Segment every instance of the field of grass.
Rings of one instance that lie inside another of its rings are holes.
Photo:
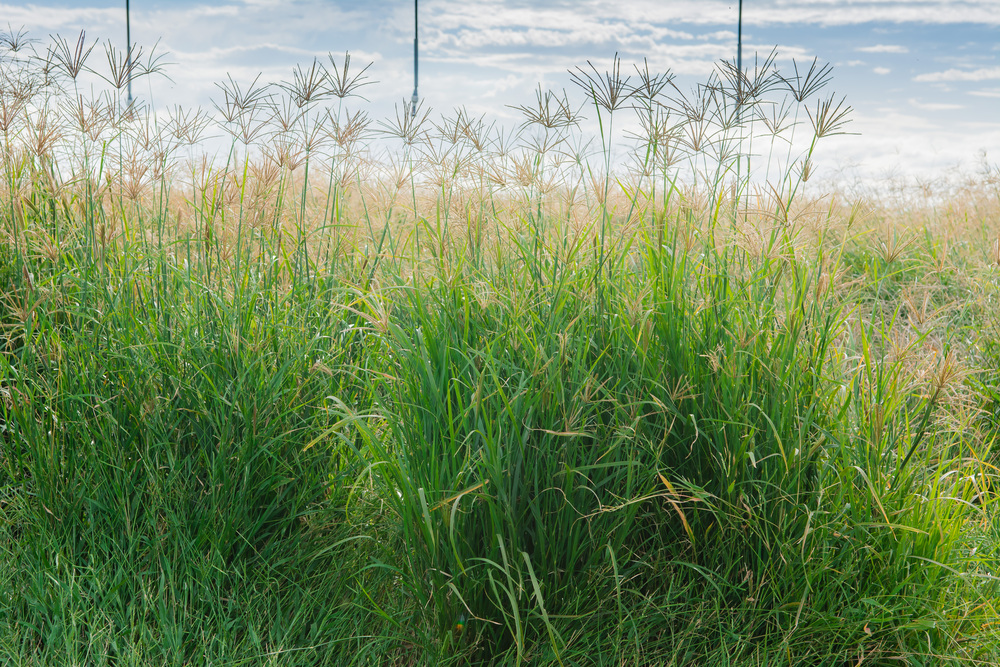
[[[830,70],[812,62],[780,73],[764,58],[742,75],[729,65],[691,93],[644,69],[576,70],[577,89],[558,94],[541,91],[519,127],[499,127],[460,110],[441,116],[404,106],[388,121],[372,121],[362,109],[366,71],[344,57],[302,68],[280,85],[221,83],[217,110],[153,112],[124,102],[127,79],[159,75],[156,59],[132,58],[57,41],[47,50],[10,33],[0,43],[0,663],[18,665],[492,665],[991,665],[1000,660],[1000,522],[997,517],[1000,410],[1000,173],[990,168],[959,188],[877,199],[843,196],[811,179],[825,137],[849,131],[849,106],[829,94]],[[83,77],[101,75],[108,90],[95,98],[80,95]],[[203,157],[210,141],[225,147],[213,158]]]

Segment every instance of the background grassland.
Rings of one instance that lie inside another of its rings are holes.
[[[585,102],[541,91],[518,129],[492,127],[460,110],[437,121],[409,106],[379,125],[351,106],[366,77],[346,59],[313,64],[277,86],[222,84],[217,116],[177,109],[162,117],[125,103],[121,59],[57,40],[47,53],[14,33],[4,37],[0,118],[3,139],[0,408],[0,657],[13,664],[698,664],[721,665],[994,664],[997,659],[996,437],[1000,431],[1000,322],[997,318],[997,179],[990,168],[959,190],[878,203],[816,191],[810,180],[818,141],[846,129],[849,107],[824,94],[831,72],[815,63],[780,75],[767,57],[742,74],[729,64],[688,95],[648,70],[576,71]],[[230,137],[219,158],[201,158],[202,141],[215,129]],[[103,76],[109,92],[90,100],[77,93],[87,72]],[[157,76],[156,60],[134,59],[133,77]],[[582,113],[600,122],[592,144],[582,141]]]

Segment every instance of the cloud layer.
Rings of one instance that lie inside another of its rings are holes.
[[[995,0],[759,0],[744,4],[744,59],[778,48],[778,66],[787,72],[794,58],[800,65],[817,57],[837,63],[833,84],[856,109],[856,127],[865,137],[833,141],[832,159],[858,162],[880,170],[894,161],[906,170],[932,169],[974,156],[977,149],[998,146],[993,107],[1000,88],[989,83],[1000,80],[997,50],[991,50],[1000,21]],[[594,0],[420,0],[421,95],[440,111],[463,105],[473,112],[511,121],[517,116],[508,106],[529,102],[537,86],[573,89],[567,70],[592,62],[600,71],[609,67],[616,51],[630,68],[645,61],[653,71],[672,71],[684,88],[705,80],[721,59],[735,60],[737,4],[732,0],[632,0],[615,4]],[[153,81],[137,92],[159,105],[211,106],[217,83],[229,76],[247,83],[260,73],[264,82],[289,78],[293,65],[349,50],[357,63],[374,61],[370,74],[380,83],[365,90],[373,117],[392,115],[394,104],[412,92],[413,5],[408,2],[372,0],[363,4],[338,0],[229,0],[222,3],[148,0],[132,4],[132,35],[137,42],[169,53],[171,81]],[[15,30],[22,24],[36,39],[59,33],[69,38],[84,27],[89,37],[124,42],[124,11],[109,0],[61,0],[22,5],[0,2],[0,14]],[[973,130],[965,122],[985,123]]]

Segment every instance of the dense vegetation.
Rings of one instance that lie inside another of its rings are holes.
[[[349,105],[367,77],[346,59],[314,64],[277,87],[222,85],[217,117],[180,108],[161,116],[123,101],[127,79],[157,75],[157,61],[108,52],[105,67],[85,47],[57,40],[44,57],[19,33],[3,37],[0,124],[3,145],[0,265],[0,660],[14,664],[626,664],[727,665],[994,664],[999,659],[995,440],[1000,430],[997,172],[930,198],[858,203],[807,187],[820,139],[845,131],[849,108],[825,94],[831,70],[813,63],[782,76],[768,57],[744,73],[723,62],[717,75],[685,96],[666,74],[576,71],[587,104],[542,91],[517,130],[493,127],[461,110],[436,122],[405,105],[394,120],[376,125]],[[232,137],[228,155],[204,160],[197,148],[214,127]],[[109,91],[94,100],[79,96],[78,77],[100,74]],[[599,121],[598,145],[579,147],[581,115]]]

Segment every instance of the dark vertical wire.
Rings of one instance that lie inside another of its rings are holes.
[[[414,87],[411,105],[411,116],[415,117],[417,112],[418,96],[418,0],[414,0]]]
[[[742,149],[743,132],[742,123],[743,87],[742,52],[742,12],[743,0],[739,0],[738,9],[738,40],[737,63],[737,125],[739,129],[740,137],[740,153],[737,158],[737,207],[739,196],[739,185],[741,177]],[[747,159],[748,165],[747,176],[749,181],[749,155]]]
[[[741,100],[742,96],[742,12],[743,0],[739,0],[738,17],[738,44],[737,67],[740,75],[738,78],[738,93]]]
[[[130,1],[126,0],[125,4],[126,8],[126,28],[127,50],[126,54],[127,62],[126,67],[128,90],[127,88],[128,102],[131,106],[132,100],[131,71],[132,70],[131,61],[132,54],[131,51],[130,26]]]

